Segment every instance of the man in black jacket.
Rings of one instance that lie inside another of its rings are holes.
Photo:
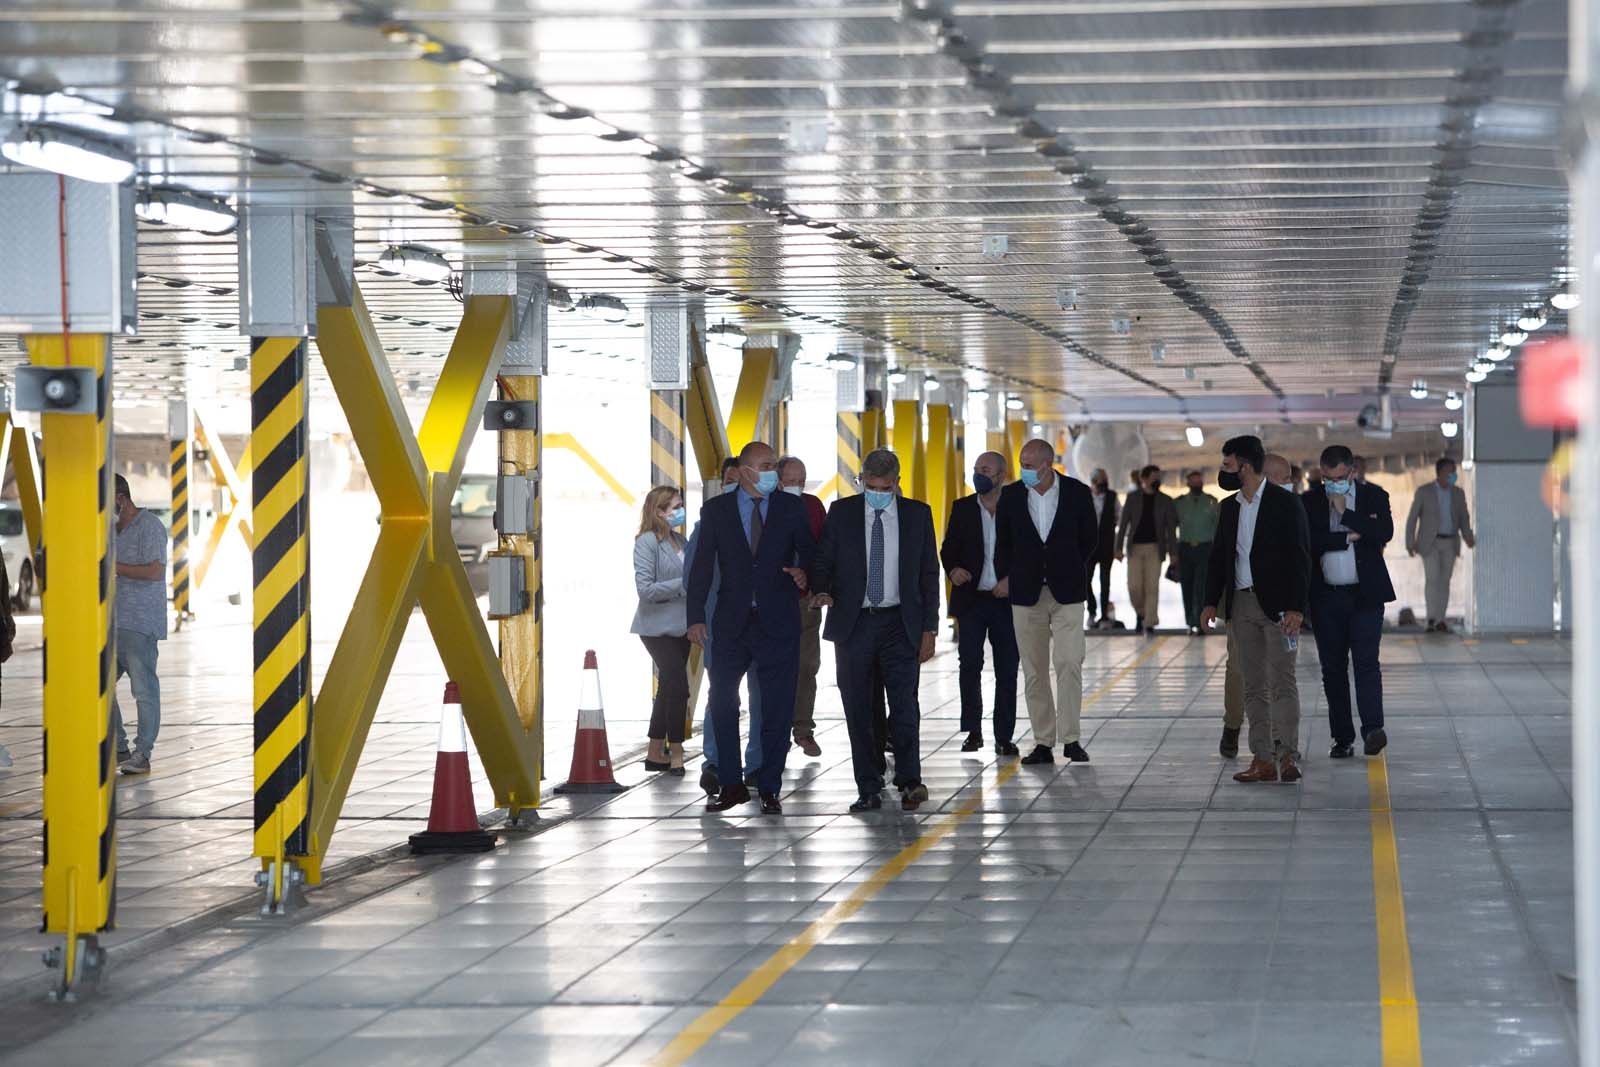
[[[1091,622],[1112,614],[1110,592],[1110,575],[1116,549],[1116,537],[1120,508],[1117,494],[1109,489],[1108,473],[1102,468],[1097,468],[1090,474],[1090,484],[1099,534],[1098,546],[1091,560],[1090,583],[1087,593],[1087,606]],[[1094,589],[1097,573],[1098,577],[1099,596],[1097,601]]]
[[[1054,449],[1046,440],[1027,441],[1020,452],[1021,480],[1003,488],[996,513],[995,569],[1000,580],[996,590],[1010,599],[1023,672],[1026,699],[1036,746],[1021,762],[1028,764],[1053,764],[1053,745],[1063,741],[1065,758],[1074,763],[1090,760],[1080,741],[1080,715],[1082,699],[1082,665],[1086,650],[1083,624],[1089,565],[1098,544],[1098,528],[1089,487],[1054,470]],[[1050,673],[1053,664],[1056,676],[1053,697]]]
[[[1201,617],[1202,630],[1214,623],[1219,609],[1236,630],[1234,645],[1238,655],[1253,760],[1249,768],[1233,776],[1238,782],[1297,781],[1303,776],[1298,765],[1299,702],[1295,671],[1298,637],[1309,597],[1310,555],[1306,510],[1294,494],[1264,479],[1265,452],[1259,437],[1241,435],[1224,443],[1219,486],[1236,494],[1223,501],[1207,577],[1207,593]]]
[[[1333,758],[1351,758],[1356,735],[1351,713],[1350,665],[1353,660],[1361,734],[1366,755],[1378,755],[1386,746],[1379,651],[1385,604],[1396,598],[1382,553],[1395,531],[1388,493],[1373,483],[1354,481],[1354,458],[1347,446],[1331,445],[1321,453],[1322,489],[1304,496],[1314,560],[1311,587],[1311,611],[1328,708]]]
[[[1016,714],[1016,691],[1019,656],[1009,601],[995,592],[999,582],[994,563],[997,524],[995,514],[1007,472],[1007,460],[999,452],[984,452],[974,462],[973,484],[978,492],[954,501],[939,555],[951,583],[949,614],[958,624],[961,730],[968,732],[961,751],[977,751],[983,747],[983,711],[981,685],[985,640],[989,642],[994,662],[994,734],[996,754],[1015,756],[1018,752],[1013,740]]]
[[[930,506],[898,495],[900,464],[894,452],[879,449],[865,456],[861,469],[862,494],[837,500],[829,511],[813,567],[812,584],[819,606],[829,607],[822,636],[835,644],[838,683],[851,744],[853,768],[859,796],[851,812],[874,810],[882,807],[883,770],[873,732],[872,683],[875,666],[881,673],[887,693],[890,743],[895,759],[895,780],[904,810],[914,810],[930,796],[920,776],[920,712],[918,698],[920,664],[932,658],[939,617],[939,564]]]

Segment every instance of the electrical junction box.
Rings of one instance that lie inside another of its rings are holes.
[[[1007,234],[992,234],[983,236],[982,246],[983,254],[986,258],[998,260],[1003,258],[1007,255],[1009,242]]]
[[[488,616],[491,620],[518,616],[528,611],[530,604],[529,594],[526,589],[526,570],[525,557],[519,554],[506,552],[494,552],[487,557],[489,605]]]
[[[498,477],[497,487],[495,525],[497,531],[504,536],[529,535],[533,526],[533,504],[535,485],[533,478],[519,474],[503,474]]]
[[[0,334],[134,334],[137,314],[134,192],[132,185],[100,184],[33,170],[6,173],[0,185],[0,218],[8,255],[0,265]]]

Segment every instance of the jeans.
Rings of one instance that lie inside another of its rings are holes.
[[[158,640],[153,636],[119,627],[116,636],[116,681],[128,675],[137,710],[138,729],[133,749],[147,757],[152,753],[160,725],[160,684],[157,672]],[[122,717],[116,695],[114,681],[111,708],[112,733],[119,755],[130,749],[124,733]]]
[[[1329,588],[1318,591],[1311,608],[1327,703],[1332,740],[1340,744],[1352,744],[1356,736],[1351,707],[1350,667],[1353,660],[1357,704],[1362,738],[1384,727],[1382,681],[1379,654],[1383,616],[1382,606],[1362,606],[1355,588]]]
[[[689,694],[688,665],[691,644],[685,636],[642,636],[641,640],[653,660],[657,674],[657,684],[647,736],[652,740],[666,740],[677,743],[684,739]]]
[[[1211,542],[1197,544],[1184,543],[1180,547],[1179,571],[1185,611],[1186,625],[1192,628],[1198,627],[1200,615],[1204,605],[1206,581]]]
[[[762,750],[760,739],[762,718],[760,692],[757,676],[752,672],[747,677],[749,713],[748,739],[745,751],[744,764],[747,774],[756,774],[762,765]],[[705,761],[714,768],[718,766],[718,760],[715,731],[711,727],[709,698],[702,722],[703,754]],[[706,678],[711,676],[713,639],[709,638],[703,648],[702,663]]]
[[[906,633],[903,619],[897,608],[876,613],[863,611],[847,639],[835,642],[838,683],[851,744],[853,772],[860,795],[875,795],[882,789],[884,763],[880,762],[873,705],[874,667],[880,669],[887,694],[889,743],[895,757],[894,785],[905,789],[920,784],[920,707],[918,697],[919,668],[918,651]]]
[[[970,608],[958,617],[961,709],[960,730],[969,733],[982,733],[983,709],[981,681],[984,664],[984,645],[986,638],[993,653],[995,679],[994,696],[994,739],[998,745],[1014,741],[1019,654],[1009,601],[979,592]]]

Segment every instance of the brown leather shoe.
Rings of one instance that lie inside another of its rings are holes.
[[[794,741],[806,756],[814,758],[821,755],[821,749],[812,735],[795,735]]]
[[[1247,769],[1237,773],[1233,777],[1235,781],[1246,783],[1278,781],[1279,777],[1278,767],[1271,761],[1255,758]]]
[[[1292,783],[1301,780],[1303,775],[1294,758],[1290,756],[1285,756],[1280,760],[1278,778],[1285,783]]]

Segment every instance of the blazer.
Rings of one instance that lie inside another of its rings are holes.
[[[683,547],[674,539],[660,541],[653,532],[644,532],[637,537],[633,549],[633,565],[638,604],[631,628],[632,633],[643,636],[684,636],[687,628],[686,614],[687,594],[684,584],[684,558],[680,553]]]
[[[1008,580],[1008,596],[1013,606],[1029,607],[1038,603],[1041,590],[1047,588],[1057,603],[1066,604],[1085,601],[1088,589],[1088,569],[1099,545],[1099,535],[1090,488],[1083,483],[1058,472],[1055,476],[1060,482],[1058,508],[1047,538],[1041,539],[1031,516],[1027,495],[1033,491],[1020,482],[1008,484],[1002,491],[996,515],[995,569],[998,577]]]
[[[969,611],[978,598],[977,585],[983,573],[985,560],[982,517],[982,504],[976,493],[958,499],[952,504],[950,516],[940,548],[940,560],[947,575],[956,568],[966,569],[973,577],[967,584],[949,587],[948,615],[958,617]],[[998,514],[996,520],[996,533],[998,541]]]
[[[1356,499],[1354,508],[1347,507],[1340,519],[1340,531],[1330,530],[1331,505],[1325,492],[1320,490],[1303,494],[1302,501],[1307,514],[1312,558],[1311,597],[1313,602],[1328,589],[1322,571],[1321,556],[1329,552],[1343,552],[1349,544],[1347,532],[1355,532],[1361,536],[1354,544],[1358,582],[1358,602],[1365,607],[1380,606],[1397,599],[1383,555],[1384,548],[1393,538],[1394,526],[1388,493],[1372,483],[1358,483],[1355,488]]]
[[[1118,519],[1121,509],[1118,494],[1108,488],[1103,498],[1104,504],[1100,515],[1098,528],[1099,534],[1098,545],[1091,559],[1091,563],[1108,565],[1114,562],[1117,537]],[[1094,495],[1091,488],[1091,511],[1093,508]]]
[[[1250,557],[1253,590],[1265,614],[1274,618],[1289,610],[1304,614],[1308,608],[1311,565],[1307,510],[1293,492],[1264,481]],[[1237,493],[1222,501],[1218,526],[1207,569],[1206,606],[1217,608],[1222,617],[1230,619],[1235,582],[1238,523],[1240,518],[1240,501]]]
[[[832,597],[822,635],[835,642],[849,639],[861,614],[866,594],[868,569],[865,496],[860,494],[838,499],[829,510],[813,568],[814,592]],[[898,545],[900,618],[913,648],[920,646],[923,633],[937,633],[939,622],[939,566],[931,509],[927,504],[900,496],[895,501],[899,541]]]
[[[800,600],[802,593],[782,568],[796,566],[810,571],[815,549],[801,500],[777,491],[767,497],[767,513],[758,550],[753,555],[740,514],[737,497],[743,487],[707,500],[701,510],[696,544],[688,575],[687,625],[708,624],[713,632],[731,637],[745,631],[753,605],[764,633],[772,638],[797,640],[801,629]],[[715,614],[707,618],[707,600],[712,591],[714,571],[717,577]]]
[[[1437,547],[1446,547],[1452,556],[1459,556],[1462,534],[1473,535],[1465,492],[1458,486],[1450,486],[1451,508],[1457,533],[1441,545],[1439,534],[1441,515],[1436,480],[1431,480],[1416,489],[1405,527],[1405,542],[1407,552],[1432,551]]]
[[[1154,498],[1155,515],[1154,526],[1158,551],[1162,557],[1170,556],[1176,551],[1177,539],[1177,514],[1172,498],[1157,489]],[[1115,551],[1125,551],[1140,523],[1144,507],[1144,492],[1136,491],[1129,494],[1123,510],[1115,541]]]

